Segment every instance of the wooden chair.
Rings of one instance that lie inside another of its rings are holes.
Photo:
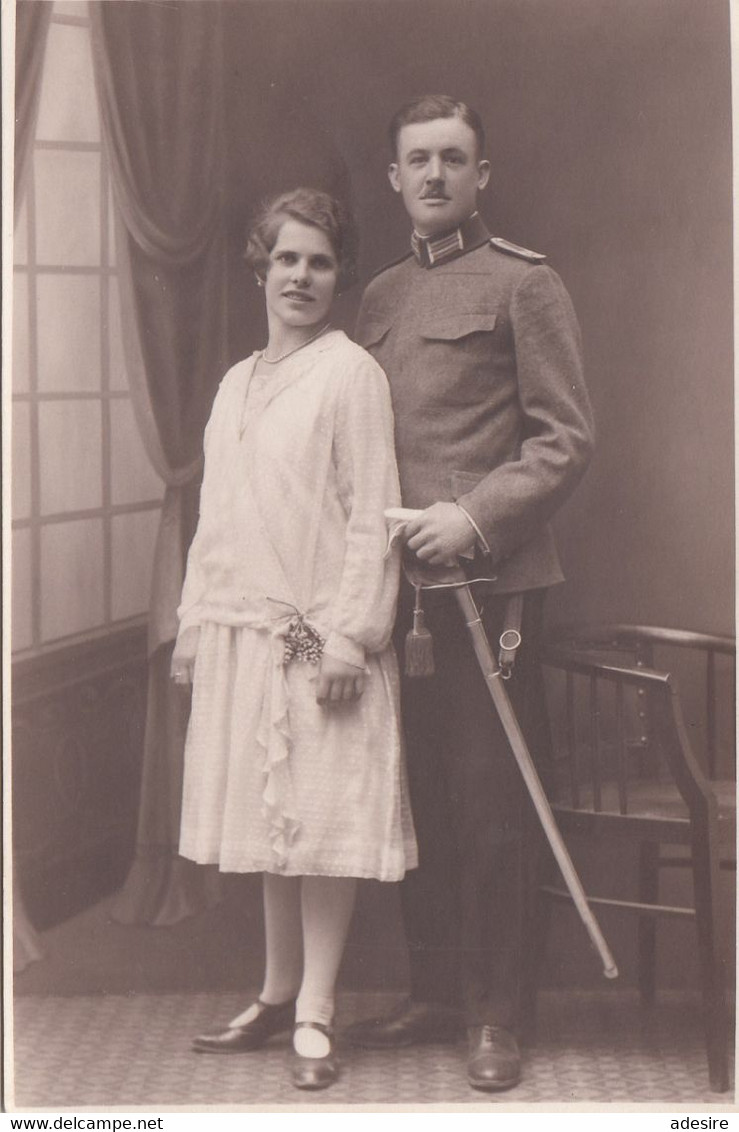
[[[626,625],[566,626],[550,634],[543,654],[544,664],[561,675],[548,677],[553,728],[558,735],[553,810],[563,836],[629,841],[638,848],[639,898],[632,900],[587,896],[594,908],[604,905],[632,912],[638,919],[639,989],[645,1006],[655,1001],[656,916],[693,918],[696,928],[701,973],[710,1086],[719,1093],[729,1089],[726,992],[718,954],[719,867],[732,867],[735,848],[735,772],[717,779],[717,685],[729,677],[716,666],[735,665],[735,643],[733,639],[692,632]],[[691,703],[691,732],[699,731],[693,717],[696,692],[705,705],[703,759],[696,758],[674,674],[655,667],[656,653],[668,647],[704,655],[703,689],[696,689],[692,676],[681,692]],[[659,871],[666,866],[692,869],[694,904],[690,909],[659,903]],[[545,885],[543,892],[547,898],[569,899],[567,892]],[[734,712],[726,713],[733,734]],[[674,846],[668,855],[661,850],[664,845]]]

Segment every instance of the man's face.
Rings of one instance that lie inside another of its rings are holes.
[[[457,116],[404,125],[400,130],[397,146],[397,160],[389,166],[389,179],[395,191],[401,193],[407,211],[418,233],[427,236],[439,235],[456,227],[476,211],[478,193],[487,183],[489,176],[489,163],[479,158],[475,132]]]

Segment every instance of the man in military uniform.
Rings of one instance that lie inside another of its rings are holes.
[[[537,647],[545,589],[563,579],[549,522],[584,474],[592,449],[592,416],[582,374],[579,329],[563,282],[539,255],[490,235],[477,211],[478,195],[490,177],[481,122],[474,109],[449,97],[432,95],[413,100],[397,113],[389,130],[394,157],[388,174],[414,225],[410,254],[376,274],[364,294],[356,336],[385,369],[392,391],[403,505],[423,512],[405,528],[406,547],[426,567],[472,558],[468,573],[496,580],[475,585],[489,638],[495,645],[504,629],[520,630],[522,640],[508,689],[535,758],[543,755],[548,739]],[[380,1049],[455,1038],[466,1024],[469,1040],[468,1080],[482,1090],[508,1089],[521,1079],[517,1040],[526,860],[523,850],[527,805],[522,782],[476,661],[452,591],[424,593],[425,618],[434,638],[435,672],[426,678],[403,678],[402,702],[412,803],[420,850],[420,867],[408,875],[401,888],[411,976],[411,997],[392,1017],[355,1024],[348,1036],[357,1044]],[[402,664],[404,638],[412,619],[413,591],[406,584],[399,605],[396,641]],[[516,644],[516,631],[505,636],[503,644]]]

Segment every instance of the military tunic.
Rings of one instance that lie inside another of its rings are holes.
[[[465,226],[469,249],[425,269],[412,255],[374,277],[364,294],[355,337],[380,362],[390,382],[395,420],[396,446],[404,507],[422,508],[440,500],[458,500],[473,517],[490,548],[498,574],[497,593],[548,586],[563,579],[548,521],[578,483],[589,461],[592,444],[592,416],[583,378],[579,329],[568,294],[555,271],[535,260],[494,246],[477,216]]]
[[[506,594],[526,591],[520,651],[508,689],[534,756],[546,762],[548,738],[542,678],[537,656],[543,593],[563,577],[549,521],[585,473],[593,443],[592,414],[583,379],[579,330],[570,299],[559,277],[534,254],[491,238],[477,214],[435,248],[433,242],[416,241],[416,253],[380,272],[367,286],[355,336],[385,369],[391,389],[402,500],[405,507],[424,508],[438,501],[458,501],[477,528],[485,554],[477,557],[478,572],[497,577],[484,600],[486,629],[493,643],[501,633]],[[426,679],[403,679],[402,701],[412,802],[421,867],[403,881],[402,890],[413,999],[462,1006],[469,1026],[490,1023],[516,1028],[524,927],[524,830],[530,810],[506,739],[477,666],[453,596],[427,593],[423,602],[434,639],[436,674]],[[402,591],[395,631],[399,654],[410,620],[410,592]]]

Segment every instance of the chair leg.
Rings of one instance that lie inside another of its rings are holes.
[[[640,996],[643,1007],[654,1006],[656,989],[656,921],[655,916],[639,916],[638,927],[638,975]],[[639,853],[639,902],[652,904],[657,903],[659,896],[659,873],[658,868],[659,846],[651,842],[641,842]]]
[[[713,1091],[724,1092],[729,1089],[728,1064],[728,1039],[725,994],[719,952],[719,864],[713,841],[711,824],[707,821],[703,827],[696,830],[693,842],[693,876],[697,934],[702,977],[704,1014],[710,1085]]]

